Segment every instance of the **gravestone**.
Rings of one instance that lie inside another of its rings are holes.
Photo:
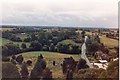
[[[55,61],[53,61],[53,66],[55,66]]]

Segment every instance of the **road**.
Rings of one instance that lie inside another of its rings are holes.
[[[91,68],[93,68],[92,64],[91,64],[86,55],[86,43],[85,45],[86,39],[89,37],[85,36],[85,39],[83,44],[82,47],[81,52],[82,50],[81,57],[82,59],[86,60],[87,65]]]
[[[85,45],[86,39],[89,37],[85,36],[85,39],[81,49],[82,53],[81,54],[81,58],[85,60],[86,60],[87,65],[91,68],[95,68],[93,66],[93,63],[90,63],[90,62],[87,57],[86,54],[86,43]],[[94,63],[95,66],[96,64],[99,68],[106,69],[108,66],[108,62],[107,64],[106,62],[107,65],[103,65],[102,63]]]

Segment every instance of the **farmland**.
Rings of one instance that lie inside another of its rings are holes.
[[[14,29],[17,29],[15,28],[0,28],[0,31],[10,31]]]
[[[70,68],[71,64],[73,66],[75,67],[71,67],[71,70],[79,70],[81,71],[82,69],[87,70],[89,71],[90,67],[86,64],[86,60],[82,59],[80,56],[82,52],[82,47],[83,41],[86,45],[86,49],[84,48],[86,51],[86,57],[88,57],[90,64],[94,63],[92,62],[99,63],[99,60],[105,60],[109,63],[112,59],[116,59],[118,56],[118,51],[117,53],[118,45],[118,40],[112,38],[119,37],[115,35],[119,33],[113,32],[115,33],[111,34],[109,34],[112,31],[108,29],[105,30],[108,31],[106,34],[102,34],[104,33],[101,31],[105,29],[80,29],[72,28],[74,29],[64,28],[52,28],[54,29],[48,28],[42,28],[38,29],[30,28],[18,28],[14,29],[11,29],[7,31],[5,28],[3,31],[3,35],[1,39],[0,37],[0,41],[2,41],[2,45],[1,43],[0,45],[4,47],[2,47],[3,63],[8,62],[10,62],[10,60],[14,58],[14,56],[18,57],[22,55],[22,56],[24,59],[21,65],[15,58],[15,63],[11,61],[12,62],[11,63],[16,65],[19,72],[21,75],[20,71],[23,63],[27,64],[27,60],[32,61],[32,65],[27,66],[27,67],[29,74],[28,78],[29,77],[31,72],[34,68],[36,63],[37,60],[38,62],[38,56],[40,56],[42,54],[47,64],[46,63],[46,68],[50,69],[50,70],[52,73],[52,78],[66,78],[66,73],[63,72],[63,62],[68,59],[73,59],[69,57],[73,57],[74,61],[72,64],[71,63],[67,66],[66,71]],[[99,69],[99,66],[95,65],[93,65],[95,69]],[[88,37],[85,42],[84,40],[86,39],[84,38],[88,36]],[[55,60],[55,65],[53,65],[53,63]],[[94,77],[98,77],[98,76],[100,73],[96,76]],[[108,37],[106,35],[109,33]],[[86,76],[85,74],[82,76]],[[93,77],[93,74],[89,74],[92,75]]]
[[[113,39],[109,38],[108,38],[104,35],[100,37],[100,39],[101,43],[102,43],[106,46],[110,48],[114,48],[114,47],[118,46],[118,40]]]

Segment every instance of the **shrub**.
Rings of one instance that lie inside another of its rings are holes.
[[[113,80],[117,78],[118,80],[119,76],[119,61],[118,60],[116,61],[110,62],[106,71],[102,72],[99,76],[99,78],[109,78],[113,79]]]
[[[27,48],[25,43],[21,43],[23,44],[21,45],[22,49],[23,49]]]
[[[16,59],[16,56],[14,55],[13,54],[12,59]]]
[[[17,56],[16,60],[20,65],[23,61],[23,57],[24,56],[20,55],[18,56]]]
[[[101,73],[102,72],[105,70],[101,69],[93,69],[87,68],[89,69],[81,69],[77,72],[75,73],[73,77],[76,78],[80,79],[78,78],[86,79],[84,78],[90,79],[88,78],[93,79],[98,78],[98,77]]]
[[[77,69],[81,69],[88,68],[90,67],[87,65],[85,60],[84,59],[80,59],[77,66]]]
[[[32,62],[33,61],[29,60],[27,61],[27,65],[31,66]]]

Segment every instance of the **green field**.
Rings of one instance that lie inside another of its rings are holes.
[[[6,30],[10,31],[14,29],[17,29],[15,28],[0,28],[0,31],[8,31]]]
[[[118,44],[119,41],[114,39],[108,38],[107,37],[103,35],[103,36],[100,37],[101,44],[102,42],[106,47],[111,48],[113,48],[119,46],[119,42]]]
[[[17,45],[18,44],[21,48],[22,43],[25,43],[23,42],[14,42],[10,40],[4,38],[0,38],[0,42],[1,40],[0,46],[4,45],[8,43],[13,43]],[[25,41],[27,47],[31,46],[30,45],[30,43],[26,43]]]
[[[25,61],[30,60],[32,60],[33,63],[31,67],[30,65],[28,68],[29,72],[31,71],[35,64],[38,56],[41,54],[42,54],[47,63],[47,67],[51,69],[53,77],[54,78],[61,78],[65,76],[62,74],[62,69],[61,65],[63,61],[63,59],[71,56],[76,60],[79,60],[79,55],[75,55],[65,54],[54,52],[49,52],[37,51],[33,51],[35,52],[30,52],[22,53],[23,56]],[[54,60],[56,62],[56,66],[53,66],[52,63]],[[20,65],[17,65],[19,69],[20,71]],[[17,54],[20,55],[22,54]]]

